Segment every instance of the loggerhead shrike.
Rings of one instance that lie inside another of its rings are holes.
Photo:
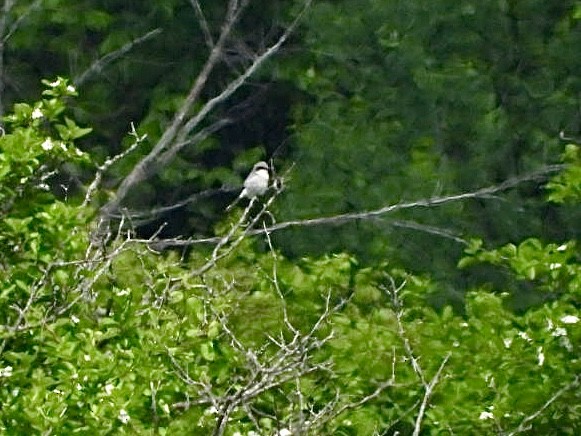
[[[243,198],[247,198],[252,199],[263,194],[267,191],[269,183],[269,178],[268,163],[261,161],[254,165],[252,170],[245,180],[243,185],[244,187],[237,199],[225,209],[228,211],[238,203]]]

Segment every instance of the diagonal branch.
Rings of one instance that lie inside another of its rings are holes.
[[[120,204],[134,186],[150,177],[155,171],[156,163],[158,156],[173,144],[180,129],[186,121],[189,112],[198,100],[211,72],[217,64],[222,54],[225,44],[247,1],[239,6],[237,0],[229,0],[228,9],[221,31],[220,35],[182,105],[170,125],[148,155],[139,162],[122,182],[117,190],[115,199],[107,203],[102,209],[103,216],[107,216],[118,209]]]
[[[16,0],[5,0],[1,10],[0,21],[0,128],[2,125],[1,117],[4,115],[3,96],[6,85],[6,81],[4,65],[5,49],[7,43],[14,33],[20,28],[22,24],[31,13],[40,7],[43,1],[44,0],[36,0],[17,16],[13,23],[9,27],[9,19],[16,2]]]
[[[186,145],[192,143],[186,139],[217,106],[227,100],[269,59],[278,52],[293,31],[312,2],[312,0],[305,0],[303,8],[276,42],[256,57],[250,66],[239,76],[230,83],[221,93],[207,101],[191,119],[188,114],[198,100],[211,72],[223,54],[225,44],[248,1],[230,0],[228,12],[219,37],[215,43],[205,64],[180,109],[171,124],[149,154],[140,161],[118,187],[115,198],[104,206],[101,211],[104,216],[116,211],[123,200],[134,186],[152,176],[159,169],[159,156],[165,156],[164,165]]]
[[[435,207],[464,200],[482,198],[489,198],[493,195],[512,189],[523,183],[545,179],[551,174],[564,169],[564,165],[552,165],[522,176],[511,178],[499,184],[486,187],[464,193],[420,199],[415,201],[390,205],[374,210],[350,213],[300,220],[292,220],[283,222],[264,228],[253,229],[246,232],[247,236],[261,235],[295,227],[307,227],[323,225],[339,225],[354,221],[377,219],[389,214],[408,209]],[[463,244],[467,243],[463,239],[445,230],[404,221],[394,221],[393,226],[412,228],[452,239]],[[187,246],[199,244],[212,244],[219,241],[221,237],[209,237],[196,239],[177,239],[163,241],[168,246]],[[135,243],[148,243],[151,241],[135,239]]]
[[[375,210],[341,214],[330,217],[324,217],[302,220],[294,220],[280,223],[269,228],[269,231],[276,231],[291,227],[297,227],[314,226],[324,224],[341,224],[352,221],[376,218],[386,214],[401,210],[424,207],[430,207],[439,206],[448,203],[477,198],[486,198],[498,193],[514,188],[522,183],[546,179],[548,175],[559,171],[563,169],[564,165],[552,165],[544,167],[537,171],[508,179],[498,185],[494,185],[478,189],[474,191],[447,196],[435,197],[428,198],[406,203],[398,203],[393,205],[389,205]]]
[[[15,21],[10,27],[4,36],[4,32],[2,32],[3,37],[2,38],[2,43],[5,44],[18,29],[21,25],[24,20],[34,11],[39,8],[43,0],[37,0],[30,5],[28,7],[24,12],[20,14]],[[9,4],[14,2],[12,1],[5,1],[5,5]],[[13,6],[9,5],[11,7]]]
[[[543,413],[549,406],[566,392],[574,387],[577,387],[579,384],[580,378],[578,374],[572,381],[559,390],[536,411],[532,414],[524,418],[518,427],[506,435],[510,436],[514,436],[516,434],[521,433],[527,431],[531,429],[531,425],[530,423]]]
[[[214,46],[214,42],[206,19],[198,0],[190,0],[190,4],[191,3],[204,35],[205,40],[208,47],[212,50]]]
[[[94,62],[82,73],[73,80],[75,86],[79,87],[89,80],[91,76],[100,74],[107,66],[125,55],[138,45],[142,44],[150,39],[155,37],[163,31],[159,28],[157,28],[125,44],[119,49],[105,55]]]
[[[434,389],[438,383],[442,372],[452,353],[448,352],[445,356],[440,365],[436,373],[429,383],[425,387],[424,395],[422,400],[418,414],[416,418],[414,429],[413,436],[420,436],[421,425],[427,406],[432,395]]]
[[[451,355],[450,351],[446,354],[435,374],[429,382],[426,380],[425,372],[419,363],[419,359],[414,352],[403,324],[403,308],[399,293],[405,286],[406,282],[404,281],[397,287],[392,276],[387,276],[390,283],[389,288],[385,286],[381,286],[387,294],[391,297],[396,319],[398,330],[398,335],[402,341],[406,352],[411,362],[412,368],[420,380],[424,389],[424,393],[415,422],[413,436],[419,436],[421,429],[421,425],[428,405],[434,390],[440,379],[443,370]]]

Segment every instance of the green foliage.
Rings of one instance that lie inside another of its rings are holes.
[[[579,79],[573,72],[580,68],[579,57],[573,54],[581,39],[573,17],[578,8],[574,0],[552,4],[535,0],[520,2],[488,2],[471,5],[446,1],[387,2],[342,0],[316,3],[303,28],[305,56],[292,56],[279,63],[276,76],[292,82],[307,95],[301,105],[295,105],[293,132],[296,139],[292,157],[297,163],[291,183],[279,205],[281,214],[289,219],[373,209],[407,200],[458,193],[490,185],[555,162],[562,149],[558,132],[576,134]],[[541,238],[569,239],[578,232],[578,210],[545,206],[538,188],[529,185],[498,200],[490,198],[398,213],[396,217],[460,234],[477,235],[496,245],[536,235]],[[315,237],[291,231],[278,239],[289,256],[348,250],[363,261],[377,262],[389,257],[390,261],[418,273],[441,272],[442,289],[463,285],[453,268],[461,249],[453,242],[392,226],[387,219],[319,230]],[[578,189],[578,182],[568,184],[570,190]]]
[[[579,297],[581,289],[581,270],[578,261],[578,249],[574,240],[561,244],[543,244],[537,239],[532,238],[522,242],[517,247],[513,244],[508,244],[496,250],[487,250],[483,249],[480,242],[476,242],[466,250],[466,256],[459,261],[460,268],[484,262],[496,265],[509,267],[512,272],[518,280],[525,280],[535,282],[535,289],[555,295],[567,294],[569,298],[574,299]]]
[[[284,434],[283,428],[313,434],[411,434],[420,423],[422,434],[489,434],[530,430],[530,434],[579,434],[581,420],[579,374],[581,265],[575,232],[560,226],[549,239],[535,211],[549,207],[557,224],[573,214],[560,206],[579,202],[579,148],[568,144],[564,155],[565,169],[548,184],[550,208],[537,193],[515,192],[505,203],[462,202],[421,216],[413,211],[401,217],[477,235],[458,262],[459,246],[417,234],[395,232],[389,222],[357,223],[342,229],[302,228],[294,233],[250,236],[238,245],[221,240],[229,254],[201,274],[194,273],[211,258],[213,246],[191,245],[185,253],[157,253],[127,229],[102,235],[94,213],[73,194],[55,195],[66,172],[91,161],[76,145],[92,131],[74,120],[101,119],[88,143],[121,136],[134,116],[152,139],[161,136],[209,50],[186,2],[104,2],[51,0],[10,40],[8,76],[20,70],[25,84],[38,64],[47,69],[46,52],[83,72],[97,56],[118,49],[158,24],[168,28],[148,52],[136,49],[106,71],[107,83],[98,72],[86,84],[75,112],[68,108],[77,90],[64,78],[45,82],[41,101],[17,104],[5,118],[6,132],[0,139],[0,432],[4,434],[220,434],[219,420],[225,418],[226,434]],[[555,132],[576,127],[579,80],[568,72],[579,70],[578,5],[571,1],[555,4],[536,0],[459,5],[446,0],[399,2],[341,0],[315,3],[295,41],[301,48],[264,72],[260,79],[284,81],[303,95],[294,108],[294,156],[298,163],[275,217],[299,218],[379,207],[398,201],[467,190],[555,160],[559,146]],[[215,153],[229,136],[209,138],[195,150],[187,150],[146,189],[133,193],[144,204],[158,193],[167,205],[165,187],[200,187],[238,180]],[[272,16],[285,16],[277,2],[257,2],[233,38],[249,45]],[[460,313],[443,302],[437,309],[430,305],[443,283],[464,298]],[[238,173],[265,156],[261,146],[239,154],[232,166]],[[516,312],[511,300],[517,298],[515,282],[540,298]],[[209,24],[219,23],[224,11],[221,2],[202,2]],[[216,225],[202,206],[204,225],[224,237],[233,225],[227,218]],[[221,68],[201,100],[208,99],[236,69]],[[147,150],[140,150],[112,171],[123,177]],[[476,282],[469,273],[484,265],[507,280],[500,283],[485,274]],[[457,262],[466,281],[454,280],[450,262]],[[20,1],[9,20],[28,11]],[[524,220],[516,205],[532,206]],[[92,155],[109,154],[103,149],[91,148]]]
[[[548,198],[551,202],[560,203],[571,202],[575,203],[581,201],[581,152],[579,146],[572,144],[567,144],[562,160],[566,166],[565,170],[547,184],[547,188],[551,191]]]

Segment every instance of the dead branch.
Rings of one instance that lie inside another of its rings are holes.
[[[203,32],[206,44],[211,51],[214,46],[214,42],[206,19],[198,0],[190,0],[201,28]]]
[[[74,77],[73,82],[76,87],[80,87],[83,85],[94,76],[101,74],[104,69],[109,65],[124,56],[136,47],[157,36],[163,31],[159,28],[156,28],[139,37],[132,40],[125,44],[120,48],[101,57],[95,61],[83,72],[75,78]]]
[[[489,198],[494,195],[514,188],[524,183],[533,181],[546,180],[548,176],[565,168],[565,165],[553,165],[542,168],[537,171],[520,176],[511,178],[499,184],[478,189],[474,191],[446,196],[437,196],[409,202],[404,202],[386,206],[375,210],[342,214],[301,220],[292,220],[283,222],[264,228],[254,229],[247,232],[248,236],[260,235],[267,232],[271,233],[295,227],[309,227],[323,225],[339,225],[354,221],[377,219],[389,214],[408,209],[439,207],[446,204],[473,199]],[[463,244],[467,243],[463,239],[446,230],[407,221],[394,221],[393,225],[403,227],[412,228],[452,239]],[[213,244],[219,241],[220,237],[209,237],[196,239],[172,239],[163,241],[166,246],[187,246],[201,244]],[[135,243],[144,243],[149,241],[134,239]]]
[[[267,353],[265,348],[257,351],[243,344],[230,327],[226,315],[214,312],[231,344],[246,360],[245,373],[232,380],[231,387],[224,393],[220,394],[215,391],[210,383],[193,379],[175,357],[170,354],[170,358],[181,380],[188,385],[196,388],[197,398],[174,404],[174,408],[186,409],[195,404],[210,404],[215,408],[217,421],[214,434],[221,435],[225,432],[229,417],[233,411],[239,408],[249,407],[254,399],[263,393],[314,372],[329,370],[329,362],[316,363],[312,361],[314,351],[324,346],[333,336],[333,332],[320,336],[320,332],[331,316],[343,307],[347,301],[345,300],[334,306],[330,304],[330,294],[325,299],[325,309],[307,333],[304,334],[294,327],[288,331],[292,336],[288,339],[281,334],[278,338],[269,337],[270,341],[276,348],[273,353]]]
[[[516,429],[508,433],[507,432],[507,436],[512,436],[516,434],[528,431],[532,428],[531,422],[541,415],[550,405],[569,390],[573,388],[578,386],[580,379],[578,374],[572,381],[559,390],[553,395],[536,411],[530,415],[524,418]]]
[[[89,203],[93,195],[100,185],[103,175],[109,168],[117,162],[125,157],[136,149],[146,139],[147,135],[139,136],[133,123],[131,123],[131,130],[129,134],[134,138],[134,141],[129,148],[115,156],[109,158],[101,165],[97,167],[97,171],[93,180],[88,188],[83,202],[81,207],[86,207]]]
[[[3,96],[6,85],[6,80],[4,66],[4,57],[6,44],[14,33],[18,30],[27,17],[40,6],[43,0],[36,0],[28,6],[26,10],[17,17],[13,23],[9,26],[9,20],[13,7],[15,6],[16,0],[5,0],[1,10],[0,23],[0,118],[2,117],[4,113],[3,100]],[[0,127],[2,124],[1,118],[0,120]]]
[[[420,380],[424,389],[424,393],[415,422],[414,427],[413,436],[419,436],[421,429],[421,425],[428,405],[434,390],[440,379],[443,370],[451,355],[450,351],[446,354],[435,374],[428,383],[425,373],[419,362],[419,358],[415,354],[412,347],[404,327],[402,319],[403,315],[403,308],[399,293],[405,286],[406,282],[404,281],[398,287],[395,283],[394,279],[388,275],[389,287],[383,286],[381,287],[391,298],[395,313],[398,330],[398,334],[403,343],[407,355],[410,360],[412,368]]]
[[[211,73],[223,55],[226,43],[233,29],[249,0],[229,0],[227,11],[219,37],[213,45],[207,60],[192,86],[188,95],[170,125],[148,155],[139,162],[121,183],[116,192],[116,197],[101,208],[101,216],[108,216],[118,210],[123,200],[134,186],[155,174],[159,168],[159,158],[166,164],[186,145],[193,143],[186,139],[217,106],[228,99],[255,74],[260,67],[278,51],[294,30],[313,0],[305,0],[303,8],[275,43],[258,55],[244,72],[235,79],[219,94],[207,101],[193,116],[189,115],[193,107],[197,103]]]

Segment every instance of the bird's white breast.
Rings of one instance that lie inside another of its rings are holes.
[[[268,188],[269,176],[269,172],[265,169],[258,169],[258,170],[250,174],[247,178],[244,183],[244,191],[245,197],[252,198],[264,194]]]

